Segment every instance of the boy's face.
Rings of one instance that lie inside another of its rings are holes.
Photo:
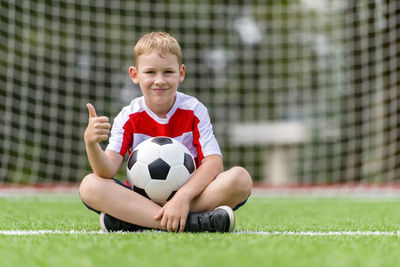
[[[174,103],[178,86],[184,79],[185,75],[185,67],[182,63],[180,67],[177,58],[174,54],[167,53],[161,56],[158,51],[153,51],[150,53],[140,55],[136,61],[136,67],[130,67],[129,72],[132,80],[135,84],[139,84],[144,96],[146,104],[150,109],[158,115],[164,116],[172,107]]]

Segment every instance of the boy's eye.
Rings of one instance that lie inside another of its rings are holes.
[[[155,72],[153,71],[145,71],[145,73],[149,74],[153,74]]]

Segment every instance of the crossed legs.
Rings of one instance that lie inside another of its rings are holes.
[[[118,184],[112,179],[105,179],[93,174],[88,174],[82,181],[79,189],[80,195],[85,204],[94,209],[105,213],[124,221],[151,228],[160,229],[160,220],[155,220],[154,217],[158,212],[161,207],[157,204],[137,193]],[[190,212],[194,213],[208,211],[222,205],[226,205],[232,208],[246,200],[250,193],[252,186],[252,181],[248,172],[243,167],[234,167],[219,174],[206,188],[198,197],[192,200],[190,208]]]

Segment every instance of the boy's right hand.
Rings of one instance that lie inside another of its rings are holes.
[[[109,117],[103,116],[98,117],[95,110],[94,106],[88,102],[87,106],[89,114],[88,126],[87,127],[84,134],[84,140],[86,144],[87,145],[91,145],[107,140],[110,132],[111,126],[111,125],[108,118]]]

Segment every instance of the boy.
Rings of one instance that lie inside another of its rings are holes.
[[[86,176],[81,183],[79,190],[82,200],[87,207],[99,213],[101,228],[106,231],[137,231],[147,229],[157,229],[169,231],[204,232],[227,232],[233,230],[235,223],[233,211],[245,203],[251,191],[252,181],[248,172],[239,166],[223,172],[222,158],[219,146],[214,136],[207,110],[198,100],[177,91],[179,83],[183,82],[185,75],[185,67],[182,63],[180,46],[176,40],[165,32],[153,32],[145,35],[138,41],[134,49],[135,66],[128,69],[133,82],[140,85],[143,96],[135,99],[117,115],[114,121],[112,129],[107,117],[97,115],[93,105],[87,104],[89,115],[89,121],[84,137],[88,157],[93,173]],[[122,164],[126,152],[130,153],[139,143],[152,136],[169,136],[181,141],[191,152],[196,159],[197,169],[189,181],[162,207],[129,188],[113,178]],[[107,148],[104,152],[98,143],[108,139],[111,128],[111,134]]]

